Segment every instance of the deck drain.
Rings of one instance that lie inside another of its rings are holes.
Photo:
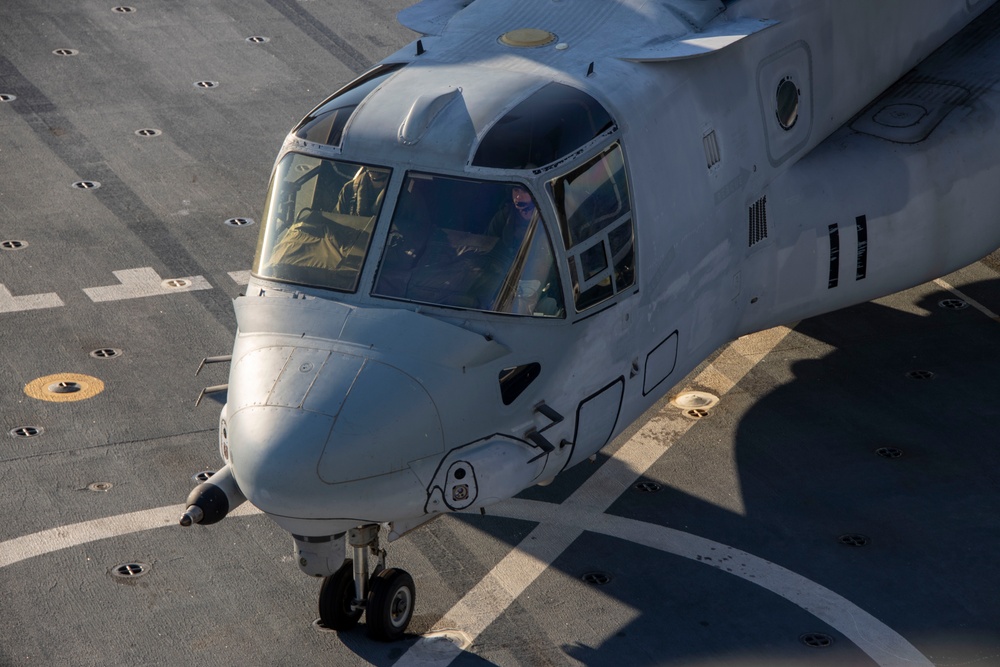
[[[150,565],[144,563],[132,562],[117,566],[111,570],[112,577],[122,581],[126,581],[133,580],[148,573],[150,569]]]
[[[134,13],[136,10],[136,8],[128,6],[117,6],[112,9],[113,12],[118,13],[125,14]]]
[[[838,540],[841,544],[852,547],[863,547],[870,544],[870,538],[860,534],[847,534],[839,536]]]
[[[0,248],[6,249],[10,250],[21,249],[28,246],[27,242],[19,240],[6,240],[1,242],[0,243]]]
[[[581,580],[588,584],[595,586],[602,586],[607,584],[612,580],[612,576],[608,573],[601,571],[592,571],[586,573],[581,576]]]
[[[100,359],[105,359],[114,358],[122,355],[123,354],[122,350],[114,348],[102,348],[91,351],[89,354],[90,357]]]
[[[808,633],[800,636],[800,641],[807,646],[814,648],[829,648],[834,642],[833,637],[823,633]]]
[[[938,302],[938,306],[944,309],[953,310],[964,310],[970,305],[964,300],[956,298],[947,298],[949,299],[944,299]]]
[[[881,457],[889,459],[894,459],[902,457],[903,453],[901,449],[894,447],[881,447],[876,450],[876,454]]]
[[[201,88],[214,88],[219,86],[219,82],[215,81],[204,80],[203,81],[199,81],[192,84],[196,87]]]
[[[9,433],[12,437],[19,438],[26,438],[35,437],[42,434],[44,430],[42,427],[32,426],[22,426],[10,430]]]
[[[707,409],[699,408],[692,409],[686,410],[683,414],[689,418],[697,420],[707,417],[709,415],[709,411]]]
[[[919,380],[923,380],[932,379],[935,375],[932,371],[922,370],[914,370],[906,373],[906,377],[910,379]]]
[[[17,99],[16,95],[5,93],[0,93],[0,103],[13,101]]]
[[[633,488],[638,491],[645,493],[654,493],[659,491],[663,488],[658,483],[650,481],[642,481],[635,484]]]
[[[137,136],[146,137],[154,137],[159,136],[163,133],[161,130],[153,128],[142,128],[134,132]]]
[[[203,483],[209,480],[215,473],[215,471],[209,470],[197,472],[194,476],[193,474],[192,480],[199,483]]]
[[[242,217],[236,217],[225,220],[225,224],[230,226],[239,227],[253,225],[255,221],[253,219]]]
[[[88,190],[93,190],[98,188],[102,185],[99,182],[86,180],[73,182],[72,187],[77,189]]]
[[[247,37],[245,41],[252,44],[258,44],[270,42],[270,38],[263,36],[251,36]]]
[[[188,287],[192,284],[189,280],[182,278],[177,278],[175,279],[168,279],[161,282],[161,285],[165,288],[174,289],[178,289]]]
[[[70,56],[75,56],[79,54],[79,51],[75,49],[64,48],[60,48],[52,51],[54,55],[67,57]]]
[[[105,492],[109,491],[113,487],[112,483],[108,482],[95,482],[88,485],[87,488],[88,490],[98,492]]]

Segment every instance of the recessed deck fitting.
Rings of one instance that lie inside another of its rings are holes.
[[[903,451],[895,447],[881,447],[876,450],[876,454],[884,458],[890,459],[894,459],[899,458],[903,456]]]
[[[949,299],[944,299],[938,302],[938,306],[944,309],[951,310],[963,310],[969,307],[968,302],[958,298],[947,298]]]
[[[863,547],[868,545],[872,542],[867,536],[859,534],[846,534],[839,536],[838,541],[842,544],[852,547]]]
[[[253,219],[244,217],[235,217],[226,220],[225,224],[229,226],[239,227],[248,226],[255,224],[255,222]]]
[[[608,584],[613,578],[611,574],[601,571],[591,571],[581,575],[581,580],[591,585],[598,586],[602,586]]]
[[[131,581],[148,573],[152,567],[149,564],[137,562],[132,562],[117,566],[111,569],[110,573],[112,577],[120,581]]]
[[[87,180],[83,180],[72,183],[72,187],[83,190],[93,190],[101,187],[100,182],[93,181]]]
[[[79,55],[79,51],[75,49],[64,48],[60,48],[52,51],[54,55],[66,57]]]
[[[102,348],[91,351],[89,354],[90,357],[100,359],[105,359],[114,358],[122,355],[123,354],[122,350],[114,348]]]
[[[21,426],[10,430],[9,435],[16,438],[29,438],[41,435],[44,431],[43,427],[35,426]]]
[[[13,101],[17,99],[16,95],[5,93],[0,93],[0,103]]]
[[[689,391],[679,394],[670,400],[674,406],[684,410],[700,409],[706,411],[718,404],[720,399],[716,396],[707,392],[699,391]]]
[[[814,648],[826,648],[831,647],[834,641],[832,637],[823,633],[808,633],[800,636],[800,641],[807,646]]]
[[[28,246],[28,244],[26,241],[16,240],[7,240],[0,242],[0,248],[8,250],[12,250],[21,249]]]
[[[137,136],[146,137],[154,137],[159,136],[163,133],[161,130],[153,128],[142,128],[134,132]]]
[[[70,402],[88,399],[102,392],[105,384],[97,378],[86,375],[70,373],[64,373],[41,377],[27,384],[24,389],[24,393],[32,398],[49,402]]]

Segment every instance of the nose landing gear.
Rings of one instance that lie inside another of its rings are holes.
[[[385,551],[379,548],[378,535],[379,525],[373,524],[349,530],[348,541],[353,550],[354,559],[347,559],[335,573],[325,578],[320,591],[319,602],[320,620],[325,627],[338,631],[351,630],[358,622],[363,612],[366,616],[367,634],[373,639],[380,641],[393,641],[402,637],[412,617],[416,598],[414,582],[408,573],[398,568],[385,568]],[[369,576],[369,551],[378,558],[373,573]]]

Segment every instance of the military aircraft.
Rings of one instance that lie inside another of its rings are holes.
[[[224,468],[190,494],[181,525],[214,523],[247,499],[293,536],[300,569],[322,581],[319,612],[325,626],[346,631],[365,613],[368,633],[381,641],[402,637],[413,613],[416,592],[410,574],[386,566],[380,528],[390,541],[446,513],[488,507],[591,457],[721,345],[741,335],[881,297],[965,266],[1000,246],[1000,127],[1000,22],[990,0],[735,0],[427,0],[400,13],[400,22],[424,36],[324,100],[289,133],[276,159],[249,288],[235,303],[238,326],[218,438]]]

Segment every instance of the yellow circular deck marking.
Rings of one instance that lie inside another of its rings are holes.
[[[92,397],[103,391],[104,383],[97,378],[81,374],[67,373],[60,373],[39,378],[27,384],[24,389],[25,394],[34,399],[52,402],[70,402],[84,400]],[[61,384],[68,387],[72,391],[54,391],[52,388]]]

